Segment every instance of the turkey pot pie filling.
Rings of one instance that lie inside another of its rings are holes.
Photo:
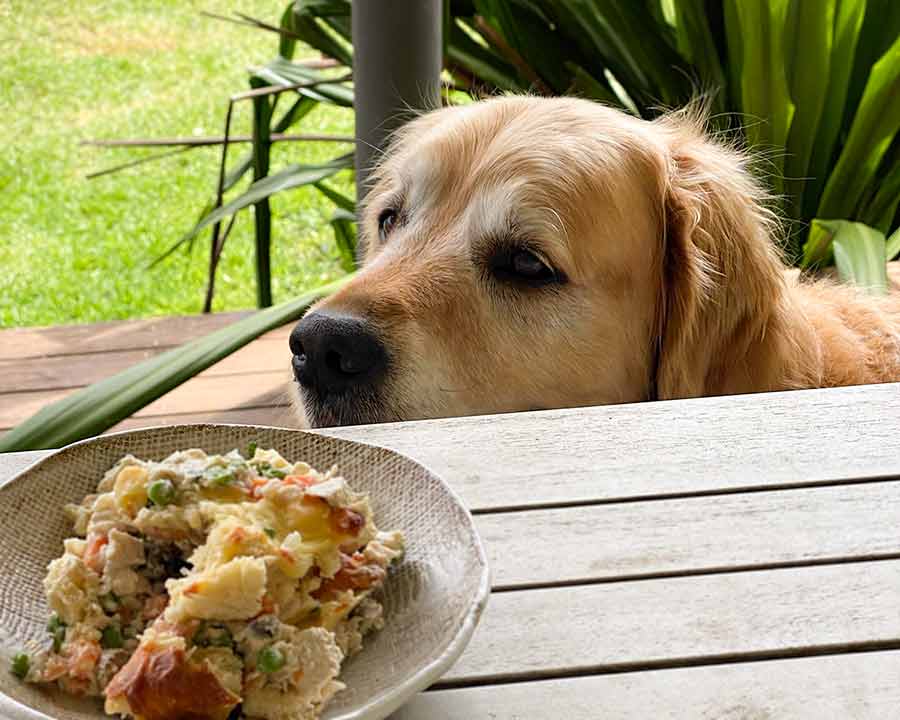
[[[13,672],[31,683],[55,683],[68,693],[105,697],[105,712],[145,720],[261,718],[267,720],[304,720],[317,717],[330,698],[344,686],[337,680],[342,660],[361,649],[364,635],[383,626],[382,607],[371,595],[385,581],[388,566],[402,557],[404,540],[400,532],[382,532],[376,528],[368,498],[353,491],[334,469],[322,474],[303,462],[289,463],[275,451],[251,447],[246,454],[208,455],[198,448],[177,452],[157,463],[126,456],[104,475],[96,491],[79,505],[68,505],[76,536],[64,540],[64,555],[50,562],[44,584],[50,610],[48,646],[31,656],[20,654],[13,659]]]

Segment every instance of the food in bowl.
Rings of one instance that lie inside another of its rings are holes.
[[[214,456],[196,448],[177,452],[158,463],[125,456],[102,477],[96,493],[69,507],[76,536],[64,540],[64,554],[50,563],[43,583],[51,611],[46,648],[14,657],[12,671],[28,682],[55,684],[70,694],[103,696],[105,712],[145,720],[260,718],[264,720],[305,720],[317,717],[333,695],[344,687],[338,680],[341,662],[361,649],[364,635],[383,626],[383,611],[373,592],[384,584],[389,566],[403,556],[404,540],[400,531],[379,532],[367,497],[353,491],[335,469],[322,473],[302,462],[290,463],[274,450],[251,446],[244,455],[236,451]]]

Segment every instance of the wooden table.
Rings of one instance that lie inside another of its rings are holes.
[[[383,444],[415,457],[441,474],[470,505],[491,559],[494,592],[481,623],[463,657],[435,688],[420,695],[395,715],[398,720],[661,718],[752,720],[794,718],[894,718],[900,709],[900,384],[610,407],[325,430],[327,434]],[[0,478],[6,478],[42,453],[0,455]]]
[[[158,318],[79,325],[0,330],[0,434],[31,416],[45,405],[191,339],[208,334],[243,317],[247,313],[221,313],[209,315]],[[266,334],[140,410],[116,426],[115,430],[162,424],[200,422],[246,423],[290,426],[293,421],[286,390],[290,377],[290,354],[288,343],[291,324]]]

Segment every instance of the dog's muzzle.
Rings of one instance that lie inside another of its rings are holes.
[[[300,386],[309,419],[314,426],[352,424],[375,421],[372,411],[377,405],[377,389],[386,372],[388,363],[385,348],[375,333],[362,319],[346,316],[335,316],[322,312],[313,312],[302,319],[291,333],[289,343],[293,355],[292,362],[294,376]]]

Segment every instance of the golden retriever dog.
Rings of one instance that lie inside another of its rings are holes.
[[[405,125],[380,163],[360,218],[361,271],[338,292],[312,307],[291,334],[297,410],[312,427],[900,381],[900,292],[879,298],[827,280],[809,281],[787,270],[777,250],[778,221],[766,207],[766,195],[746,168],[747,156],[708,137],[696,112],[679,112],[649,122],[589,101],[567,98],[504,97],[430,112]]]

